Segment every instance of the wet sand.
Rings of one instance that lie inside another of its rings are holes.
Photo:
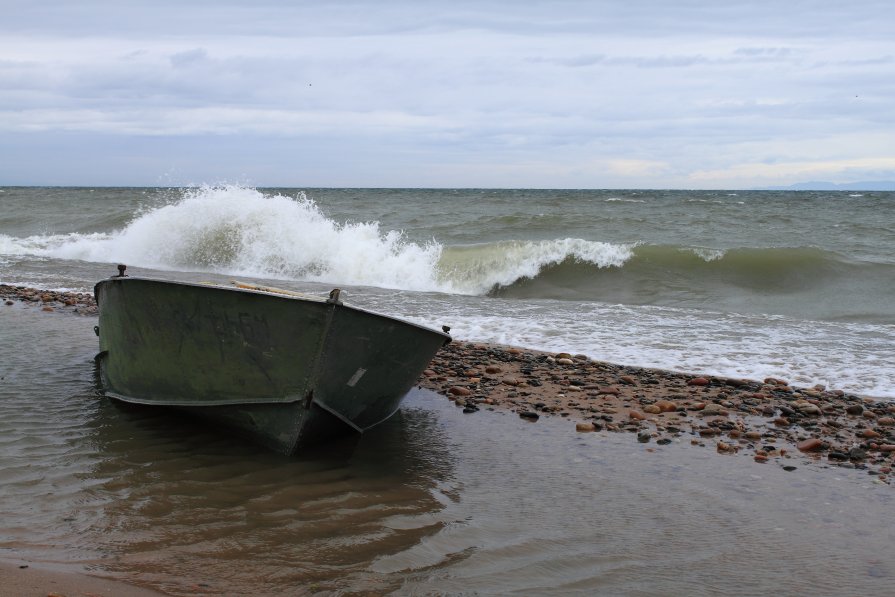
[[[555,354],[519,348],[457,340],[441,349],[417,383],[448,398],[471,415],[481,410],[512,412],[535,423],[541,417],[567,417],[571,433],[605,432],[631,433],[639,443],[662,445],[684,440],[714,449],[723,454],[748,456],[758,462],[775,462],[795,470],[794,458],[823,460],[834,466],[861,469],[889,484],[895,459],[895,402],[878,400],[820,386],[798,388],[781,379],[736,379],[635,367],[595,361],[583,355]],[[5,304],[90,315],[98,312],[92,294],[48,291],[0,284],[0,298]]]
[[[156,597],[163,594],[158,592],[113,580],[96,577],[81,573],[56,571],[45,568],[37,567],[33,564],[0,562],[0,595],[14,597]]]

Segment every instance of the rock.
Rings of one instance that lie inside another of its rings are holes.
[[[776,417],[773,422],[777,426],[783,427],[787,427],[791,424],[790,422],[787,418],[783,417]]]
[[[557,360],[556,358],[556,363],[562,365],[573,365],[576,363],[570,358],[558,358]]]
[[[858,447],[854,447],[849,450],[848,455],[849,459],[859,461],[865,459],[866,455],[866,451]]]
[[[643,430],[638,433],[637,438],[638,442],[642,443],[646,443],[650,441],[651,437],[651,433],[647,430]]]
[[[877,417],[876,413],[870,410],[865,410],[862,414],[862,416],[866,419],[876,419]]]
[[[761,438],[761,433],[757,431],[749,431],[745,433],[745,437],[748,439],[753,440],[760,440]]]
[[[620,393],[620,389],[613,387],[601,387],[598,391],[599,394],[612,395],[618,396]]]
[[[866,439],[873,439],[881,437],[881,434],[871,429],[865,429],[856,434],[859,436]]]
[[[861,415],[864,409],[861,405],[853,404],[846,407],[846,413],[850,415],[857,416]]]
[[[661,408],[655,404],[651,404],[644,407],[643,410],[645,413],[652,414],[658,414],[662,412]]]
[[[499,373],[502,371],[501,367],[495,365],[491,365],[486,367],[485,371],[489,374],[494,374]]]
[[[815,438],[810,438],[800,442],[796,445],[797,449],[803,452],[813,452],[821,450],[823,447],[823,443],[821,439]]]
[[[765,454],[756,453],[754,457],[754,461],[759,463],[763,463],[767,462],[768,458],[769,457]]]
[[[735,450],[733,446],[723,441],[718,441],[716,447],[717,452],[722,453],[728,453]]]
[[[878,446],[878,448],[880,452],[888,453],[895,452],[895,444],[883,444]]]
[[[821,413],[821,409],[817,406],[809,402],[805,401],[798,401],[793,404],[800,412],[806,415],[815,416],[819,416]]]
[[[531,411],[523,411],[519,413],[520,417],[528,420],[535,421],[539,419],[539,414],[535,412]]]
[[[828,459],[831,460],[841,461],[845,461],[849,460],[849,455],[843,452],[837,451],[831,451],[828,455]]]
[[[796,470],[798,468],[796,467],[791,465],[787,465],[782,467],[784,471],[791,472]]]
[[[895,418],[891,417],[882,417],[878,419],[877,424],[881,426],[895,426]]]
[[[703,377],[696,377],[688,380],[687,385],[694,386],[706,386],[710,384],[709,380]]]
[[[629,418],[635,420],[643,420],[646,418],[644,414],[637,411],[630,411],[629,414]]]
[[[596,430],[595,424],[591,423],[576,423],[576,432],[592,432]]]
[[[467,388],[462,387],[458,386],[452,386],[448,391],[448,393],[457,396],[468,396],[472,394],[471,390]]]
[[[637,385],[636,379],[634,377],[627,375],[623,375],[618,378],[620,382],[625,384],[628,385]]]
[[[661,400],[656,402],[656,406],[658,406],[661,412],[677,412],[677,406],[674,402],[666,400]]]
[[[700,413],[704,416],[725,416],[729,414],[720,404],[712,403],[707,403]]]

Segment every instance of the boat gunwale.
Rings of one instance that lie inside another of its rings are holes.
[[[272,290],[239,286],[229,286],[224,284],[169,280],[158,278],[139,276],[117,276],[113,275],[98,282],[94,285],[94,296],[99,307],[100,299],[97,290],[101,285],[114,282],[122,282],[130,280],[187,286],[198,288],[263,295],[277,299],[327,303],[376,317],[391,320],[439,335],[445,339],[445,343],[452,341],[452,336],[440,330],[395,316],[381,313],[346,303],[342,301],[336,301],[312,295],[279,293]]]

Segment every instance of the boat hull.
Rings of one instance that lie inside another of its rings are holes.
[[[302,447],[350,432],[363,432],[391,416],[439,347],[451,339],[445,333],[346,305],[341,302],[261,290],[118,276],[99,282],[94,289],[99,307],[99,352],[97,356],[102,390],[107,396],[131,403],[175,407],[234,429],[279,452],[291,455]]]

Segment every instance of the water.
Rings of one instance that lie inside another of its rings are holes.
[[[552,595],[885,594],[892,586],[893,492],[864,472],[793,458],[794,472],[682,443],[662,447],[638,444],[631,435],[575,434],[570,421],[542,419],[533,425],[511,414],[484,412],[468,415],[432,393],[413,392],[398,415],[363,438],[355,451],[341,444],[290,460],[160,411],[117,406],[96,396],[92,359],[96,350],[95,319],[18,305],[0,307],[0,558],[34,559],[145,584],[172,594],[525,594]],[[247,279],[314,293],[347,287],[351,302],[431,325],[449,324],[455,337],[585,353],[614,362],[754,377],[776,375],[801,383],[821,383],[879,397],[895,397],[893,347],[893,194],[564,191],[263,190],[227,187],[191,189],[0,189],[0,283],[85,291],[123,260],[133,272],[189,280]]]
[[[802,385],[822,384],[873,397],[895,396],[895,193],[803,192],[458,190],[262,189],[230,186],[175,189],[4,188],[0,196],[0,282],[87,291],[96,280],[114,273],[114,263],[126,262],[134,273],[197,280],[226,280],[237,277],[303,291],[324,292],[336,285],[347,288],[354,303],[431,325],[450,324],[456,337],[580,353],[618,363],[751,378],[780,377]]]
[[[339,443],[298,458],[285,458],[157,410],[121,407],[97,397],[93,380],[94,319],[17,306],[0,309],[0,467],[1,557],[18,561],[34,559],[146,585],[174,595],[435,594],[614,595],[885,594],[895,577],[895,566],[888,553],[895,535],[890,515],[895,499],[890,486],[876,484],[863,471],[826,469],[823,464],[793,459],[794,472],[682,443],[661,447],[642,446],[630,435],[575,434],[570,422],[559,419],[529,423],[511,414],[486,412],[469,415],[437,395],[417,390],[397,416],[364,437],[353,452]]]

